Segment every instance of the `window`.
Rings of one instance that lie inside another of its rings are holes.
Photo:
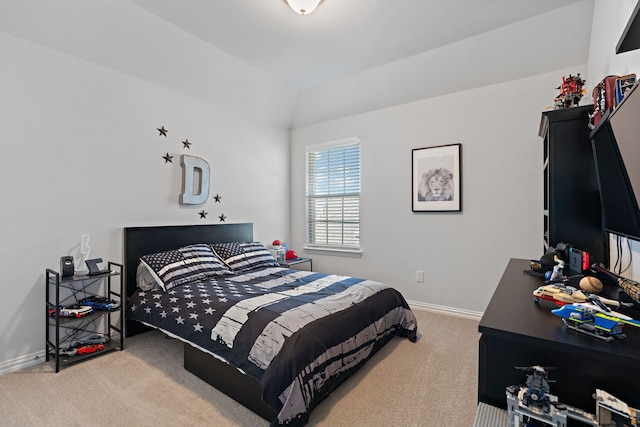
[[[316,248],[359,250],[360,246],[360,212],[359,208],[360,188],[360,147],[358,138],[351,138],[321,145],[307,148],[306,161],[307,244],[311,247]]]

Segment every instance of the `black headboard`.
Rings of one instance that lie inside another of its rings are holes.
[[[253,241],[253,223],[241,223],[239,224],[220,224],[177,226],[157,226],[124,228],[123,244],[124,268],[124,284],[127,299],[136,289],[136,272],[141,255],[165,251],[196,243],[218,243],[240,241]],[[127,321],[126,329],[129,336],[141,331],[137,322]]]

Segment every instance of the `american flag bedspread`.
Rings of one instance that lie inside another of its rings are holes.
[[[168,333],[224,360],[260,382],[264,401],[279,414],[271,425],[304,425],[308,421],[309,411],[367,360],[393,336],[403,336],[415,342],[417,329],[416,319],[401,294],[389,286],[370,280],[274,267],[270,267],[239,274],[178,286],[166,292],[160,288],[149,291],[137,290],[129,300],[127,316]]]

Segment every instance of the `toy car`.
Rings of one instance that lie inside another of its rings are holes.
[[[67,349],[60,349],[59,354],[61,356],[75,356],[77,353],[77,349],[72,346]]]
[[[71,317],[80,318],[92,313],[93,309],[89,306],[77,305],[72,306],[62,307],[58,307],[58,317]],[[55,309],[49,307],[48,312],[49,316],[54,317],[56,313]]]
[[[94,336],[72,342],[71,347],[79,348],[80,347],[88,345],[103,344],[107,344],[110,340],[111,339],[107,336],[94,335]]]
[[[118,301],[110,300],[104,297],[95,296],[91,296],[80,300],[79,304],[83,306],[87,306],[92,308],[97,311],[112,311],[120,308],[120,302]]]
[[[104,350],[104,345],[102,344],[93,344],[89,345],[86,345],[81,347],[77,349],[77,354],[79,355],[93,353]]]

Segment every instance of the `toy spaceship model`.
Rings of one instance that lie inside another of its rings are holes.
[[[544,300],[550,301],[559,306],[563,306],[568,304],[581,303],[586,303],[595,300],[597,300],[609,306],[617,308],[623,306],[628,306],[632,304],[628,303],[623,303],[619,301],[606,298],[581,290],[571,286],[556,283],[541,286],[533,291],[534,301],[537,302]]]
[[[525,421],[527,426],[541,423],[553,426],[567,426],[567,419],[574,419],[585,425],[596,427],[624,426],[629,427],[638,427],[638,410],[630,407],[623,401],[603,390],[597,389],[593,396],[596,400],[596,414],[594,415],[577,408],[559,402],[558,397],[549,393],[549,385],[548,372],[549,368],[535,365],[526,367],[515,367],[528,373],[525,385],[513,385],[506,387],[506,392],[508,415],[508,427],[520,427]]]
[[[621,332],[623,327],[626,323],[640,328],[640,322],[626,315],[613,311],[608,307],[602,303],[597,303],[595,300],[590,303],[581,303],[567,304],[550,312],[562,318],[565,325],[570,328],[575,330],[607,341],[611,341],[615,338],[623,339],[627,336]]]

